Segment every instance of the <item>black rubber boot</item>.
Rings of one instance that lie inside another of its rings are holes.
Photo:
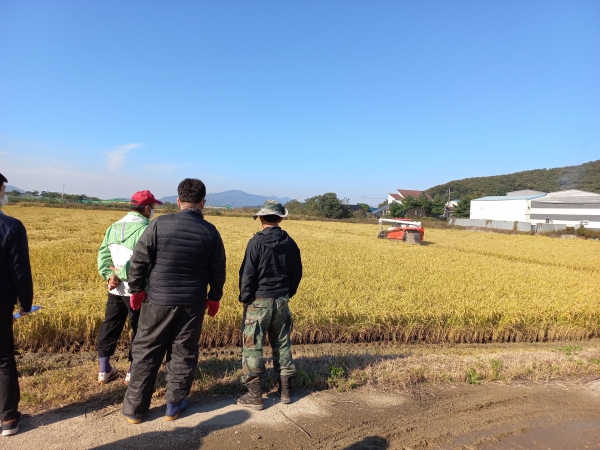
[[[241,406],[247,407],[256,410],[261,410],[264,408],[261,387],[259,383],[253,383],[248,385],[248,392],[245,394],[237,398],[237,404]]]
[[[278,393],[281,398],[281,403],[286,404],[291,403],[292,389],[292,383],[293,377],[287,376],[279,376],[279,386]]]

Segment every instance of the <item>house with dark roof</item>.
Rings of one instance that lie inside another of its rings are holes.
[[[403,199],[410,196],[416,199],[425,191],[402,189],[397,189],[397,192],[388,194],[388,206],[394,202],[402,204]],[[415,216],[422,217],[426,216],[426,211],[419,207],[407,211],[407,216]],[[432,200],[432,198],[429,194],[425,193],[426,197],[430,200]]]
[[[402,200],[407,197],[410,196],[416,199],[425,191],[413,190],[401,189],[397,189],[397,192],[388,194],[388,204],[395,202],[402,203]],[[426,193],[427,198],[432,201],[432,197]]]

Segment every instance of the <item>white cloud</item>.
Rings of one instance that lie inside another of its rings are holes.
[[[174,182],[167,179],[158,182],[154,181],[150,182],[142,173],[134,173],[125,175],[109,171],[104,168],[98,168],[94,170],[84,167],[75,166],[71,163],[57,158],[9,153],[0,154],[0,166],[10,180],[10,184],[26,190],[51,191],[58,192],[62,191],[62,183],[66,184],[65,192],[72,194],[83,194],[105,198],[120,197],[130,195],[137,190],[150,189],[157,196],[159,191],[170,195],[173,189]]]
[[[78,159],[68,155],[61,156],[60,150],[53,151],[45,150],[36,154],[26,152],[19,148],[14,148],[3,143],[0,136],[0,171],[8,178],[11,185],[27,190],[31,190],[60,192],[65,183],[65,192],[71,194],[83,194],[104,198],[125,197],[139,190],[149,189],[158,198],[175,194],[178,183],[185,177],[193,176],[208,181],[207,188],[212,192],[230,189],[229,184],[223,181],[225,178],[189,166],[158,162],[142,166],[143,170],[128,171],[127,173],[108,169],[98,157],[104,157],[108,153],[89,152],[90,160]],[[120,166],[124,163],[128,152],[143,145],[131,144],[113,149],[110,154],[121,154]]]
[[[128,144],[117,147],[110,151],[106,153],[107,159],[107,165],[108,169],[114,171],[119,169],[123,164],[125,160],[127,153],[133,149],[141,147],[141,144],[135,143],[131,143],[133,144]]]

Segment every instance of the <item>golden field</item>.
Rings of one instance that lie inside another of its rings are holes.
[[[600,242],[525,235],[509,235],[426,228],[425,245],[412,246],[399,242],[377,239],[378,225],[286,220],[282,225],[300,245],[304,264],[304,277],[298,293],[290,303],[295,320],[293,338],[295,343],[341,342],[383,340],[441,342],[489,342],[585,339],[600,336]],[[35,286],[35,303],[44,306],[44,310],[15,324],[16,343],[22,349],[55,351],[94,347],[98,329],[103,317],[107,286],[97,273],[96,256],[106,228],[125,214],[120,211],[101,211],[35,207],[6,206],[2,211],[23,221],[28,231]],[[203,346],[238,345],[242,306],[238,301],[238,271],[247,241],[258,229],[258,223],[249,218],[211,216],[206,218],[220,229],[228,256],[228,277],[219,313],[215,318],[206,317],[202,338]]]

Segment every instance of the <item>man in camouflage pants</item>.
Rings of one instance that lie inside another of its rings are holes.
[[[279,227],[280,221],[289,214],[279,201],[267,200],[254,218],[260,217],[263,229],[250,239],[240,270],[240,300],[244,305],[242,330],[243,334],[243,354],[242,358],[243,374],[242,380],[248,388],[248,392],[237,399],[237,404],[257,410],[264,409],[260,381],[265,369],[263,354],[264,337],[268,334],[273,353],[274,368],[279,378],[279,393],[282,403],[291,403],[291,382],[296,373],[291,352],[292,317],[288,305],[289,300],[297,291],[302,275],[302,267],[300,251],[293,239]]]

